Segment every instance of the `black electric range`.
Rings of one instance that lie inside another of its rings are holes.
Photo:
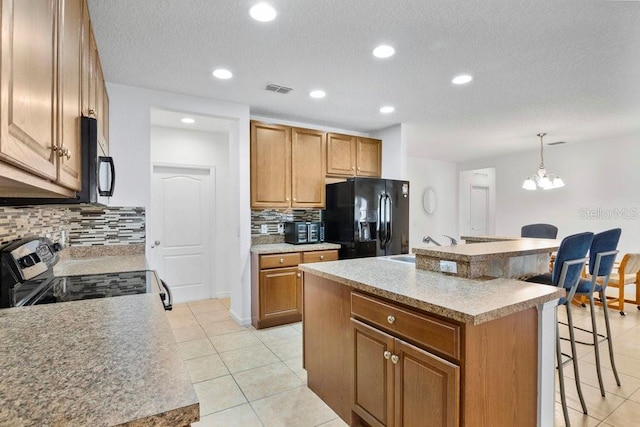
[[[53,267],[58,261],[57,252],[62,248],[52,243],[49,239],[32,237],[13,242],[0,248],[1,267],[0,284],[0,308],[16,307],[90,299],[123,296],[148,293],[158,293],[166,310],[171,310],[171,294],[167,285],[151,270],[70,276],[53,276]]]

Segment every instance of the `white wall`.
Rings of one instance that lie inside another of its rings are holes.
[[[466,162],[459,165],[459,170],[496,167],[496,235],[519,235],[521,226],[530,223],[545,222],[555,224],[559,229],[559,238],[583,231],[597,232],[616,227],[623,228],[619,249],[622,253],[640,251],[640,192],[638,188],[640,181],[640,135],[634,141],[611,140],[589,143],[577,143],[545,148],[545,165],[547,170],[562,177],[566,186],[560,189],[544,191],[527,191],[520,187],[527,176],[537,171],[539,164],[539,152],[533,151],[488,159]]]
[[[109,126],[110,144],[110,152],[116,164],[117,178],[115,193],[110,203],[119,206],[142,206],[148,209],[150,205],[150,188],[151,166],[150,140],[151,136],[150,113],[152,108],[218,117],[234,121],[237,125],[232,127],[229,135],[230,143],[229,158],[231,167],[227,182],[229,187],[228,228],[234,236],[227,243],[226,247],[229,254],[229,262],[226,267],[231,294],[231,314],[240,322],[247,325],[250,321],[250,207],[249,162],[249,107],[244,105],[191,96],[145,89],[111,83],[107,83],[110,102],[110,122]]]
[[[371,135],[374,138],[382,140],[382,177],[389,179],[393,179],[404,180],[408,179],[406,142],[403,137],[402,125],[398,124],[375,132]]]
[[[443,245],[449,245],[449,240],[442,235],[448,235],[458,238],[457,204],[458,184],[457,178],[458,174],[456,163],[414,157],[408,157],[407,162],[407,178],[410,182],[410,248],[426,246],[422,242],[422,238],[428,235]],[[433,214],[427,214],[422,207],[422,198],[426,187],[433,187],[436,193],[436,208]]]
[[[232,231],[227,225],[230,221],[229,214],[229,194],[227,180],[229,173],[229,135],[225,133],[216,133],[155,126],[151,126],[151,162],[156,163],[212,167],[215,185],[214,193],[215,197],[212,204],[211,240],[212,244],[211,262],[213,285],[213,295],[219,298],[230,296],[229,281],[227,277],[228,253],[226,242],[234,238]],[[148,215],[148,232],[152,233],[150,220]]]

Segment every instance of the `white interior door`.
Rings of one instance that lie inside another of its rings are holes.
[[[470,193],[470,227],[471,235],[476,236],[488,235],[488,220],[489,214],[488,210],[489,206],[489,188],[485,186],[478,186],[472,185]]]
[[[150,217],[151,227],[147,239],[150,244],[153,267],[172,290],[174,303],[211,298],[213,294],[213,269],[211,251],[211,236],[210,231],[212,214],[211,203],[215,198],[214,192],[215,186],[211,181],[216,179],[210,168],[198,168],[175,166],[153,165],[151,203],[152,208]]]

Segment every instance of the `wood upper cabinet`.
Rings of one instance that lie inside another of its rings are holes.
[[[87,53],[84,49],[83,38],[85,26],[89,24],[84,18],[84,12],[86,5],[83,0],[61,0],[60,5],[60,32],[59,55],[60,69],[58,97],[60,117],[58,129],[58,180],[62,185],[75,190],[81,190],[81,143],[80,120],[83,104],[83,74],[86,70],[83,62]]]
[[[56,121],[56,88],[57,84],[56,63],[57,58],[56,31],[57,0],[3,0],[1,4],[2,34],[1,82],[0,125],[0,159],[43,178],[53,181],[57,178],[57,156],[54,156]]]
[[[90,45],[91,52],[90,55],[92,76],[89,82],[93,85],[90,89],[90,100],[92,100],[90,110],[92,110],[97,122],[97,139],[100,146],[105,154],[109,153],[108,142],[109,110],[109,102],[102,68],[93,32],[91,32]]]
[[[73,197],[81,187],[81,149],[80,116],[88,113],[94,100],[91,98],[93,69],[91,65],[93,57],[97,62],[97,50],[91,40],[91,27],[86,0],[2,0],[0,12],[2,29],[1,41],[0,106],[0,197]],[[103,145],[108,137],[108,100],[101,70],[98,66],[99,78],[103,80],[100,89],[101,122]]]
[[[374,139],[362,137],[357,137],[333,133],[327,134],[327,175],[332,176],[338,176],[351,177],[355,176],[370,177],[381,177],[381,149],[382,141]]]
[[[325,182],[326,158],[324,154],[326,150],[326,133],[319,131],[306,129],[292,128],[291,183],[292,207],[325,207]]]
[[[324,181],[326,166],[324,153],[326,149],[325,134],[319,131],[278,125],[271,125],[251,121],[251,207],[256,208],[323,207],[325,199]]]
[[[289,207],[291,198],[291,128],[284,126],[263,124],[256,122],[251,122],[250,149],[251,179],[251,206],[255,208],[272,207]]]
[[[356,154],[357,159],[356,164],[356,176],[371,177],[381,177],[381,150],[382,142],[383,141],[369,138],[359,137],[356,140],[357,149]]]

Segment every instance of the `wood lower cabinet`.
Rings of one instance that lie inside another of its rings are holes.
[[[338,177],[381,177],[381,152],[382,140],[332,133],[327,134],[327,175]]]
[[[308,375],[308,386],[349,425],[392,426],[449,426],[486,427],[537,426],[537,310],[533,308],[476,325],[456,322],[379,297],[354,290],[349,286],[305,272],[303,295],[304,320],[303,327],[304,365]]]
[[[257,329],[302,321],[302,275],[297,266],[302,262],[318,262],[334,260],[338,260],[338,250],[320,250],[313,251],[267,254],[252,254],[252,325]]]

